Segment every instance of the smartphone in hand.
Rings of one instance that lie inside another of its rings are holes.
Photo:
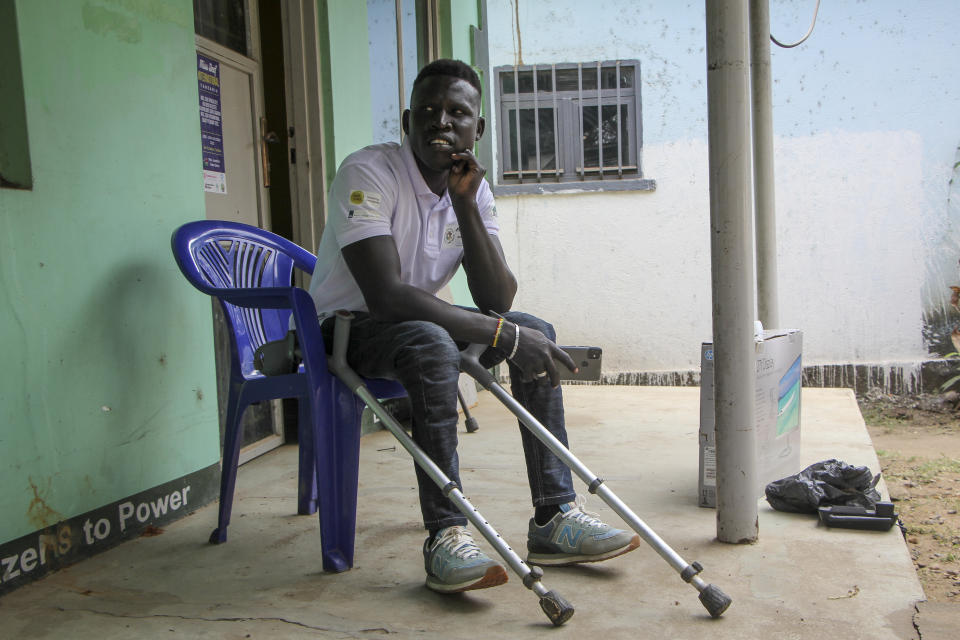
[[[578,373],[571,372],[563,364],[557,364],[561,380],[599,381],[601,377],[602,349],[598,347],[582,346],[561,346],[560,348],[568,354],[579,369]]]

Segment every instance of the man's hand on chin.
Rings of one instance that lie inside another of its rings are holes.
[[[450,154],[453,162],[448,175],[448,189],[452,202],[458,199],[467,200],[475,200],[478,189],[487,171],[478,161],[472,151],[468,149]]]

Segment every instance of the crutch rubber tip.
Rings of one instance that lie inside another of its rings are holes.
[[[726,610],[732,602],[731,598],[724,593],[714,584],[709,584],[699,593],[699,598],[701,602],[713,618],[719,618]]]
[[[573,616],[575,610],[573,606],[561,596],[552,590],[549,591],[540,598],[540,605],[554,626],[561,626]]]
[[[477,422],[476,418],[471,417],[471,418],[465,420],[465,425],[467,432],[471,433],[476,432],[479,428],[478,422]]]

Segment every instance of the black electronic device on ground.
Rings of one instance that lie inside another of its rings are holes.
[[[877,502],[874,509],[856,506],[824,506],[818,508],[820,520],[828,527],[887,531],[898,521],[898,515],[894,510],[893,502]]]

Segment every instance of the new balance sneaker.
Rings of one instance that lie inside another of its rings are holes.
[[[612,527],[604,523],[594,514],[584,511],[579,503],[559,504],[560,510],[546,525],[539,526],[532,517],[529,523],[527,563],[535,565],[550,566],[560,566],[606,560],[631,551],[640,545],[639,535]]]
[[[426,586],[435,591],[443,593],[452,593],[497,586],[507,582],[508,577],[504,567],[484,554],[475,543],[469,531],[463,526],[452,526],[441,530],[437,533],[432,543],[429,538],[425,541],[423,551],[427,576]]]

